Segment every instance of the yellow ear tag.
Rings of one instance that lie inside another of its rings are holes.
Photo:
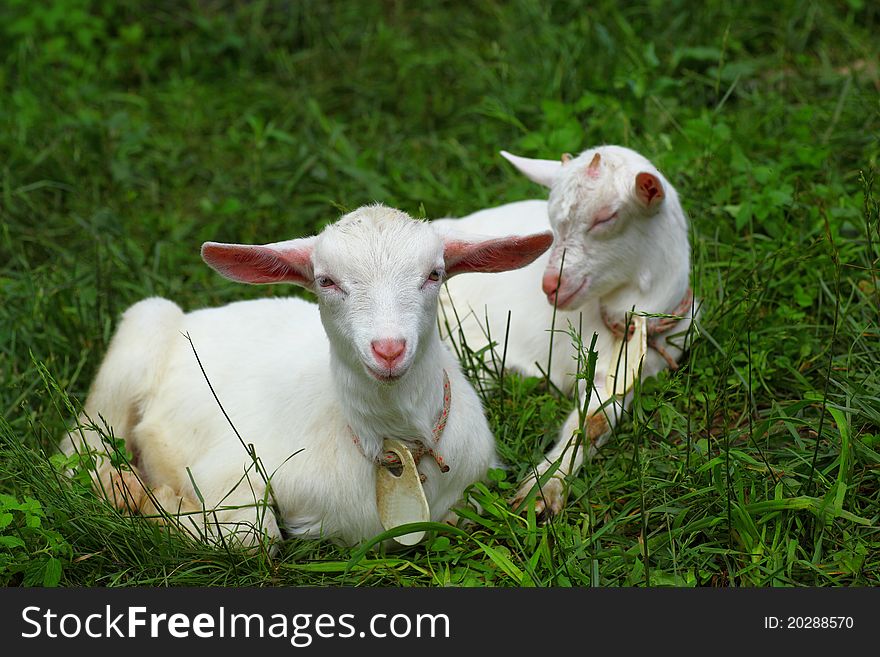
[[[627,394],[632,388],[637,377],[643,360],[647,354],[647,332],[646,317],[638,315],[633,315],[630,320],[630,324],[633,328],[633,336],[627,341],[623,336],[615,338],[611,350],[606,381],[606,392],[621,396]]]
[[[401,472],[396,476],[387,467],[377,466],[376,481],[376,502],[382,526],[387,530],[409,523],[430,521],[429,507],[415,462],[410,451],[403,442],[392,439],[384,439],[383,452],[392,451],[400,458]],[[394,541],[407,546],[414,545],[423,539],[425,531],[417,531],[394,537]]]

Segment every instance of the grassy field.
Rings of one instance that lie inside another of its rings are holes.
[[[868,586],[880,584],[880,69],[880,7],[870,2],[695,3],[683,1],[611,2],[227,2],[5,1],[0,15],[0,583],[33,585],[736,586]],[[693,288],[704,303],[701,334],[680,370],[647,382],[606,448],[572,481],[568,508],[551,524],[512,514],[506,502],[519,479],[553,439],[572,402],[554,395],[541,380],[507,376],[482,392],[508,470],[473,491],[485,509],[468,532],[440,531],[426,545],[389,555],[317,542],[288,541],[277,558],[193,544],[145,522],[120,517],[93,496],[63,481],[50,455],[85,395],[122,310],[147,295],[166,295],[187,309],[291,291],[223,283],[198,258],[202,241],[268,242],[310,233],[362,203],[380,201],[423,217],[453,216],[546,193],[517,174],[496,153],[503,148],[525,156],[551,158],[602,143],[624,144],[648,155],[676,185],[692,222]]]

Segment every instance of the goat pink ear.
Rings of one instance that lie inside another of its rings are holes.
[[[654,207],[664,199],[665,193],[662,184],[656,175],[646,172],[641,172],[636,175],[635,184],[636,197],[648,208]]]
[[[533,159],[517,156],[505,151],[500,151],[500,154],[518,169],[522,173],[531,180],[548,188],[552,186],[563,164],[563,161],[557,160],[551,160]]]
[[[444,256],[447,277],[468,272],[486,273],[503,272],[523,267],[531,263],[549,248],[554,240],[551,231],[524,236],[513,236],[485,239],[481,241],[469,241],[446,238],[444,246]]]
[[[263,245],[248,245],[207,242],[202,245],[201,256],[205,262],[223,276],[234,281],[252,284],[261,284],[287,282],[311,288],[313,282],[313,270],[311,258],[314,238],[303,238],[278,243]]]

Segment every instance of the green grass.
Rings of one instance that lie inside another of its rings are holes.
[[[6,584],[125,585],[801,586],[880,585],[880,205],[880,51],[880,8],[862,1],[749,4],[670,2],[381,2],[131,3],[9,0],[0,7],[0,581]],[[596,459],[572,481],[567,510],[549,525],[512,513],[505,500],[555,436],[571,404],[537,380],[506,376],[481,392],[508,469],[473,491],[484,509],[467,532],[440,530],[423,546],[391,555],[315,542],[288,541],[277,558],[194,544],[140,520],[125,518],[62,479],[49,457],[87,391],[122,309],[148,295],[166,295],[186,309],[290,291],[221,283],[197,256],[203,240],[268,242],[310,233],[362,203],[381,201],[422,217],[453,216],[544,193],[502,162],[498,149],[549,159],[599,143],[621,143],[646,153],[674,183],[692,220],[693,288],[703,302],[702,329],[682,369],[644,383],[629,416]]]

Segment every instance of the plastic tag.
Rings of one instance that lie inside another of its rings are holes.
[[[387,530],[409,523],[430,521],[429,507],[415,462],[410,451],[403,442],[392,439],[385,439],[382,450],[394,452],[400,458],[401,472],[396,476],[387,467],[377,466],[376,481],[376,502],[382,526]],[[418,531],[394,537],[394,541],[407,546],[414,545],[423,539],[425,531]]]
[[[647,354],[647,330],[646,317],[634,314],[629,321],[634,328],[632,337],[627,341],[623,337],[615,338],[611,351],[606,382],[606,393],[621,396],[626,394],[631,390],[638,375],[643,360]]]

